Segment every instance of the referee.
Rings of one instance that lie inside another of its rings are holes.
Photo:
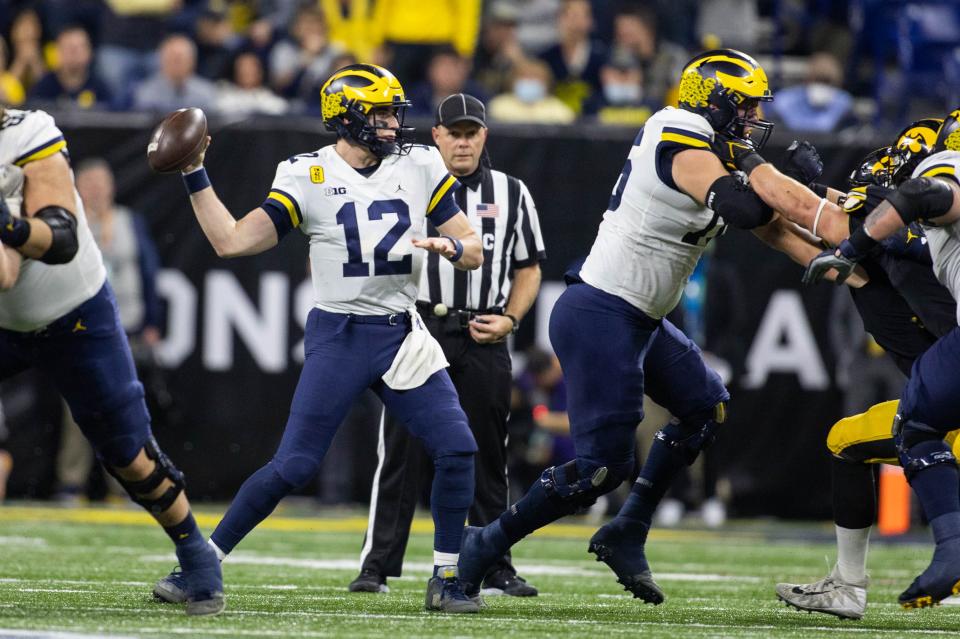
[[[546,258],[536,208],[526,186],[518,179],[490,168],[484,148],[487,136],[484,103],[469,95],[455,94],[439,103],[433,137],[448,169],[463,186],[455,192],[455,200],[482,239],[484,262],[482,268],[472,272],[455,270],[449,262],[428,254],[421,278],[417,307],[431,333],[440,343],[450,366],[448,370],[478,445],[475,500],[469,512],[469,524],[480,527],[494,520],[509,505],[506,469],[506,444],[512,380],[511,361],[505,340],[515,330],[537,296],[541,278],[539,262]],[[431,471],[428,458],[420,442],[386,416],[381,421],[378,448],[378,464],[372,490],[369,520],[361,556],[361,574],[348,586],[351,592],[387,592],[386,577],[400,576],[414,511]],[[508,555],[488,572],[483,583],[484,593],[534,597],[538,591],[517,575]],[[429,236],[439,235],[430,225]]]

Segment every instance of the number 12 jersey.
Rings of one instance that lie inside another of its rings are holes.
[[[375,315],[401,312],[413,306],[417,296],[424,251],[413,246],[412,239],[424,239],[427,216],[437,227],[459,212],[451,196],[460,183],[449,174],[438,151],[433,147],[413,146],[408,155],[388,155],[371,174],[365,176],[347,163],[331,145],[314,152],[295,156],[279,164],[274,182],[263,207],[273,221],[280,237],[293,228],[298,228],[309,237],[311,271],[316,307],[329,312]]]

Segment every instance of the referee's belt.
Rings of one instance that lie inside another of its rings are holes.
[[[421,316],[427,319],[434,318],[442,323],[453,322],[455,321],[458,328],[465,330],[469,329],[469,322],[479,315],[486,315],[488,314],[503,315],[503,308],[497,307],[481,310],[451,308],[442,303],[435,304],[421,301],[416,301],[416,307]]]

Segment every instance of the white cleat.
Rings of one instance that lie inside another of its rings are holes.
[[[776,585],[777,597],[788,605],[800,610],[834,615],[842,619],[861,619],[864,615],[867,601],[866,596],[868,583],[866,579],[862,584],[851,584],[841,581],[835,567],[830,575],[816,582],[808,584],[796,584],[780,583]]]

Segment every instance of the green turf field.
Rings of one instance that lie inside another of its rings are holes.
[[[280,512],[251,534],[225,564],[228,611],[216,618],[188,619],[180,607],[152,601],[152,583],[176,563],[167,538],[136,510],[60,509],[0,506],[0,637],[281,637],[375,637],[386,639],[427,636],[494,637],[863,637],[956,636],[960,629],[960,605],[905,612],[895,604],[896,595],[927,562],[930,548],[922,544],[873,544],[870,564],[872,582],[866,619],[856,622],[797,612],[776,601],[772,587],[777,580],[809,580],[826,574],[825,556],[833,557],[829,526],[736,523],[730,531],[657,531],[647,549],[656,578],[668,596],[661,607],[644,606],[625,595],[607,569],[584,551],[592,528],[574,523],[551,527],[517,546],[514,562],[542,594],[532,599],[487,597],[488,607],[478,616],[446,616],[423,611],[423,594],[430,557],[431,523],[418,518],[408,554],[408,575],[391,583],[388,595],[359,595],[346,592],[346,584],[355,576],[364,518],[342,515],[321,519]],[[208,534],[218,519],[217,511],[197,517]]]

